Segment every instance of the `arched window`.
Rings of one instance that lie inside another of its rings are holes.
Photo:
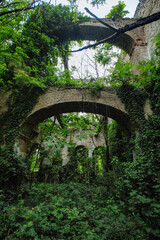
[[[92,155],[92,162],[93,166],[92,167],[95,173],[95,175],[99,175],[99,174],[101,175],[103,173],[104,169],[105,162],[106,156],[106,148],[103,146],[98,146],[100,147],[96,147],[93,152]]]

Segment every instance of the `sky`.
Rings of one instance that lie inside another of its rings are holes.
[[[94,12],[93,13],[99,17],[103,18],[106,15],[110,12],[112,6],[117,5],[119,0],[106,0],[106,4],[97,8],[96,6],[94,7],[91,6],[91,4],[87,4],[87,1],[85,0],[77,0],[78,10],[82,12],[85,12],[84,7],[90,8],[88,9]],[[127,17],[131,18],[133,17],[137,6],[139,2],[139,0],[123,0],[126,5],[126,10],[127,10],[131,13],[126,16]],[[56,3],[57,5],[61,3],[62,4],[69,5],[67,0],[51,0],[51,3],[55,5]]]

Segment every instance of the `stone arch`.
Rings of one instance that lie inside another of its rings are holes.
[[[93,113],[103,115],[111,118],[115,120],[122,125],[128,130],[132,128],[129,115],[125,108],[125,106],[117,95],[116,88],[109,87],[95,93],[90,92],[89,88],[64,87],[51,87],[43,94],[39,98],[37,103],[34,107],[32,111],[28,116],[25,122],[24,127],[22,131],[25,136],[29,136],[31,132],[37,124],[54,115],[63,113],[72,112],[82,112]]]
[[[140,28],[137,28],[122,34],[115,38],[111,40],[107,41],[109,43],[118,47],[123,50],[127,53],[129,54],[131,63],[138,63],[138,62],[143,60],[148,59],[148,55],[146,39],[144,29],[143,27],[138,27]],[[111,29],[101,24],[98,20],[94,19],[89,19],[89,20],[80,24],[78,30],[74,31],[69,34],[70,40],[84,40],[99,41],[104,39],[114,34],[114,30]],[[125,26],[133,23],[137,21],[137,20],[133,18],[133,19],[126,18],[122,19],[120,18],[116,18],[115,20],[115,24],[117,28],[121,28]],[[101,19],[105,22],[112,26],[113,24],[112,19],[104,18],[106,19]],[[142,54],[137,54],[137,52],[139,52]]]
[[[100,131],[97,135],[93,134],[89,134],[87,131],[87,130],[79,132],[78,130],[74,130],[74,131],[70,137],[70,135],[66,137],[66,141],[69,142],[71,139],[74,144],[75,144],[75,148],[78,148],[79,146],[83,146],[87,148],[88,150],[88,157],[92,157],[92,153],[97,146],[105,145],[105,140],[104,135]],[[65,146],[62,150],[62,164],[63,166],[67,164],[70,160],[68,148]],[[84,134],[84,137],[80,138],[77,137],[81,134]]]
[[[79,165],[80,165],[86,162],[86,159],[88,159],[88,148],[85,146],[83,145],[79,145],[75,147],[75,155],[76,161],[78,164]]]
[[[37,102],[32,111],[28,116],[23,125],[23,128],[18,139],[17,146],[19,145],[19,141],[23,138],[23,143],[18,151],[24,155],[27,148],[25,145],[32,139],[36,136],[34,129],[38,124],[48,118],[58,114],[70,112],[83,112],[99,114],[109,117],[115,120],[120,124],[124,126],[129,132],[133,129],[128,112],[126,110],[124,105],[118,96],[117,97],[116,88],[109,87],[97,92],[93,94],[88,88],[64,87],[51,87],[43,94],[39,98]]]
[[[75,151],[77,151],[81,149],[87,149],[87,147],[83,145],[78,145],[75,147]]]
[[[86,40],[95,41],[99,41],[108,37],[112,35],[114,32],[113,30],[102,25],[97,24],[97,22],[93,21],[90,21],[80,24],[79,28],[79,32],[75,35],[74,33],[72,34],[70,39],[73,40]],[[113,40],[109,41],[108,42],[122,49],[128,53],[130,55],[132,51],[132,49],[135,43],[135,41],[130,35],[126,34],[122,34]]]

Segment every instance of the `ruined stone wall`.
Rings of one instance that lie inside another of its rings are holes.
[[[140,1],[135,13],[134,18],[138,19],[141,18],[146,17],[160,11],[160,0],[138,0]],[[160,20],[155,22],[154,22],[144,26],[144,31],[147,44],[147,48],[148,58],[150,58],[154,51],[154,44],[152,40],[154,39],[154,36],[158,34],[159,31],[160,33]],[[138,54],[138,55],[142,54],[141,50]]]
[[[67,137],[66,140],[68,143],[71,140],[75,143],[75,147],[82,146],[86,147],[89,151],[90,148],[92,152],[97,147],[101,146],[105,146],[105,139],[103,133],[101,132],[97,135],[92,134],[88,134],[87,131],[83,132],[80,133],[79,131],[75,130],[72,135]],[[68,148],[66,147],[64,147],[62,151],[62,164],[63,166],[67,164],[69,161],[70,160],[69,155]],[[82,138],[81,134],[84,134],[84,137]],[[79,137],[81,138],[78,138]]]
[[[9,99],[9,98],[12,93],[11,91],[7,92],[0,92],[0,115],[5,113],[8,109],[8,103],[7,103]]]
[[[91,156],[95,148],[102,146],[105,146],[105,138],[103,133],[101,132],[98,134],[97,135],[92,133],[92,134],[87,131],[88,130],[84,131],[74,130],[71,135],[67,135],[66,139],[66,143],[72,142],[75,144],[75,148],[81,146],[82,146],[88,149],[88,154],[90,150]],[[61,154],[62,160],[62,166],[66,165],[70,160],[69,151],[69,150],[67,146],[63,146],[65,147],[61,150],[59,150]],[[22,157],[25,157],[25,153],[22,139],[18,139],[15,146],[15,151],[20,155],[22,155]],[[51,163],[49,158],[47,156],[44,160],[43,164],[46,165],[50,165]],[[50,150],[50,147],[44,143],[42,144],[43,148],[47,151]],[[34,142],[40,143],[39,137],[37,136],[38,137],[34,139]],[[53,139],[55,138],[54,134],[51,135]],[[54,151],[55,146],[51,149]],[[22,146],[21,144],[22,142]]]

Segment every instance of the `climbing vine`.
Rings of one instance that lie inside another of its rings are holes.
[[[17,170],[18,172],[19,165],[15,166],[14,162],[23,162],[23,159],[19,158],[14,152],[14,146],[15,140],[19,133],[21,128],[23,125],[27,116],[35,104],[38,98],[49,86],[66,83],[69,78],[69,74],[66,72],[58,74],[56,67],[57,65],[58,57],[62,55],[63,47],[67,43],[69,48],[69,37],[72,32],[78,31],[78,24],[86,19],[82,14],[78,13],[76,19],[73,11],[70,11],[70,8],[62,5],[55,6],[45,3],[43,3],[35,8],[28,12],[22,12],[11,21],[7,22],[7,26],[6,31],[3,26],[1,29],[1,44],[0,71],[0,87],[1,91],[5,91],[11,93],[6,104],[7,104],[8,110],[1,115],[0,120],[1,124],[0,135],[0,140],[1,144],[0,149],[2,151],[1,158],[1,171],[5,168],[7,161],[11,168],[14,169],[13,174],[8,172],[11,176],[15,176]],[[7,17],[3,16],[3,21],[7,21]],[[18,31],[14,31],[14,27],[20,30]],[[6,176],[5,181],[8,181]]]
[[[40,145],[33,150],[43,153],[34,158],[34,151],[28,156],[29,162],[16,155],[13,150],[14,143],[26,118],[36,102],[38,97],[44,92],[47,87],[55,85],[66,85],[75,84],[67,68],[63,73],[57,71],[58,56],[65,60],[64,48],[69,49],[69,36],[78,32],[78,24],[85,19],[81,14],[76,15],[66,7],[58,6],[56,7],[44,3],[29,13],[20,15],[14,22],[15,26],[19,26],[19,32],[14,34],[9,38],[12,25],[8,25],[6,35],[3,28],[1,41],[2,53],[0,58],[1,64],[0,71],[1,75],[0,82],[2,91],[12,92],[7,102],[8,110],[2,115],[0,120],[2,125],[0,136],[1,145],[0,166],[0,179],[3,187],[0,197],[0,202],[2,226],[0,228],[3,238],[18,239],[53,239],[53,235],[58,239],[140,239],[160,239],[159,202],[159,188],[160,124],[160,83],[159,79],[160,61],[160,33],[156,38],[156,48],[155,57],[150,61],[140,63],[138,67],[140,71],[139,75],[133,75],[131,71],[132,66],[128,63],[124,64],[120,57],[109,79],[111,85],[118,86],[117,94],[125,105],[130,116],[134,132],[129,135],[115,122],[108,123],[106,119],[102,122],[93,120],[95,134],[101,128],[106,138],[106,149],[95,150],[95,155],[92,160],[87,157],[86,150],[80,149],[75,152],[74,143],[65,141],[65,137],[71,133],[75,125],[80,132],[82,129],[89,132],[93,132],[90,117],[80,117],[73,114],[63,116],[64,129],[60,131],[60,125],[49,120],[39,126],[39,130],[43,133],[40,137]],[[77,160],[62,168],[60,151],[66,144],[70,151],[70,157]],[[105,85],[101,79],[97,81],[90,79],[88,86],[92,94],[97,94]],[[46,171],[40,165],[49,152],[51,164]],[[147,115],[144,109],[145,104],[149,98],[152,114]],[[47,172],[51,173],[50,181],[54,183],[54,187],[47,185]],[[108,55],[105,59],[99,52],[98,59],[103,60],[104,65],[108,60]],[[54,139],[48,130],[53,123],[52,133],[58,133]],[[47,144],[49,151],[44,150],[42,142]],[[64,181],[69,181],[69,185],[58,185]],[[33,177],[39,167],[39,177]],[[87,86],[79,80],[80,86]],[[66,125],[73,128],[66,131]],[[66,194],[71,195],[66,200]],[[72,183],[73,179],[77,182]],[[100,154],[102,157],[99,161]]]
[[[160,122],[159,108],[160,104],[159,93],[160,88],[159,81],[159,47],[158,49],[160,38],[157,37],[156,51],[157,59],[153,59],[149,62],[144,62],[138,66],[138,69],[142,69],[138,79],[136,78],[136,86],[138,81],[141,82],[141,88],[129,84],[124,82],[118,91],[118,96],[120,97],[131,117],[131,120],[136,129],[136,134],[134,142],[135,144],[135,159],[131,165],[125,165],[123,176],[121,178],[121,183],[117,182],[119,188],[121,188],[121,195],[124,191],[126,196],[129,195],[125,202],[126,206],[128,205],[128,209],[135,217],[147,236],[150,238],[158,239],[160,235],[158,230],[159,226],[158,213],[159,206],[158,202],[159,182],[158,178],[159,172],[159,162],[160,150],[159,146],[160,140],[159,136]],[[153,114],[149,116],[145,116],[144,105],[147,98],[150,98],[150,106],[153,112]],[[123,77],[125,80],[125,73],[122,69]]]

